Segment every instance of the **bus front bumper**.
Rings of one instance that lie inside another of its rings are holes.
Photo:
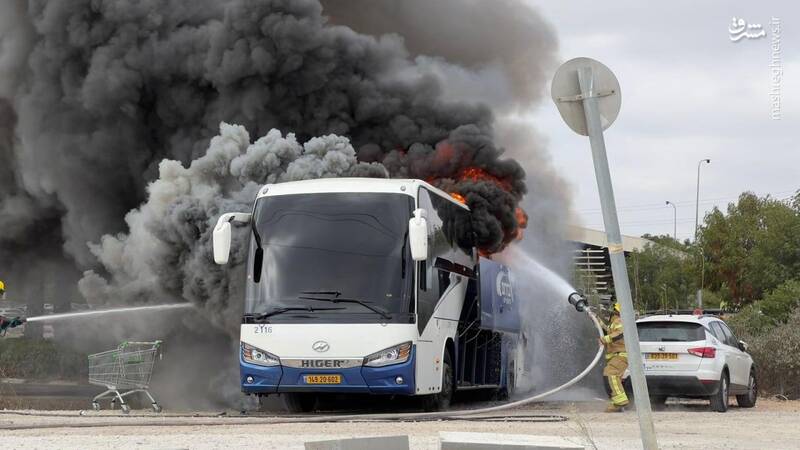
[[[381,367],[370,367],[364,366],[342,369],[305,369],[280,366],[266,367],[245,362],[240,355],[240,379],[242,392],[249,394],[262,394],[290,392],[362,393],[400,395],[413,395],[415,391],[415,347],[412,347],[411,354],[407,362]],[[308,384],[305,377],[309,375],[341,375],[341,384]]]

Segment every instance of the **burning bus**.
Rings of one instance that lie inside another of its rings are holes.
[[[512,276],[506,267],[480,256],[474,244],[473,224],[468,207],[447,193],[421,180],[393,179],[339,178],[291,182],[262,186],[251,212],[222,214],[213,232],[214,260],[219,264],[227,264],[231,246],[231,224],[248,224],[250,241],[239,360],[242,392],[263,397],[279,393],[290,412],[312,411],[319,396],[329,393],[419,396],[425,410],[447,409],[455,391],[480,389],[506,395],[513,390],[522,370],[524,353]]]

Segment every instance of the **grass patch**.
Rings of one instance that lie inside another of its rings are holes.
[[[82,381],[87,379],[88,368],[87,355],[66,348],[48,340],[32,340],[22,338],[18,339],[0,339],[0,377],[7,378],[20,378],[34,380],[61,380]]]

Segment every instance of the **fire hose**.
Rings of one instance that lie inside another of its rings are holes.
[[[559,386],[538,394],[505,404],[475,409],[452,411],[413,413],[392,413],[358,414],[314,416],[309,415],[277,417],[245,418],[230,418],[222,421],[214,420],[171,421],[166,418],[193,417],[197,419],[198,415],[169,416],[160,418],[156,421],[138,420],[134,422],[122,424],[114,422],[81,423],[71,424],[38,424],[26,426],[0,425],[0,429],[12,430],[21,429],[88,427],[123,426],[178,426],[272,424],[383,421],[474,420],[496,420],[506,418],[513,420],[513,416],[504,416],[474,417],[521,407],[541,400],[574,385],[582,380],[600,361],[604,353],[604,347],[600,344],[597,352],[589,365],[575,377]],[[596,315],[587,304],[585,299],[575,292],[568,297],[569,302],[580,312],[587,312],[601,338],[604,334],[602,326]],[[565,421],[566,417],[555,415],[529,415],[524,417],[533,421]],[[8,410],[7,414],[15,414]]]

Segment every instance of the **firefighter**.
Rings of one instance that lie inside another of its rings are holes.
[[[622,376],[628,366],[628,362],[624,339],[622,322],[620,316],[620,307],[619,303],[614,303],[613,307],[609,310],[610,315],[605,327],[605,334],[600,340],[605,347],[606,355],[606,366],[603,373],[610,388],[610,402],[606,412],[622,412],[629,401],[624,389],[622,382]]]
[[[22,324],[26,321],[18,317],[11,318],[0,315],[0,336],[3,336],[8,328],[13,328]]]
[[[21,319],[18,317],[13,318],[0,315],[0,336],[3,336],[8,328],[13,328],[20,325],[24,323],[24,319]],[[0,299],[5,299],[5,287],[4,283],[0,279]]]

